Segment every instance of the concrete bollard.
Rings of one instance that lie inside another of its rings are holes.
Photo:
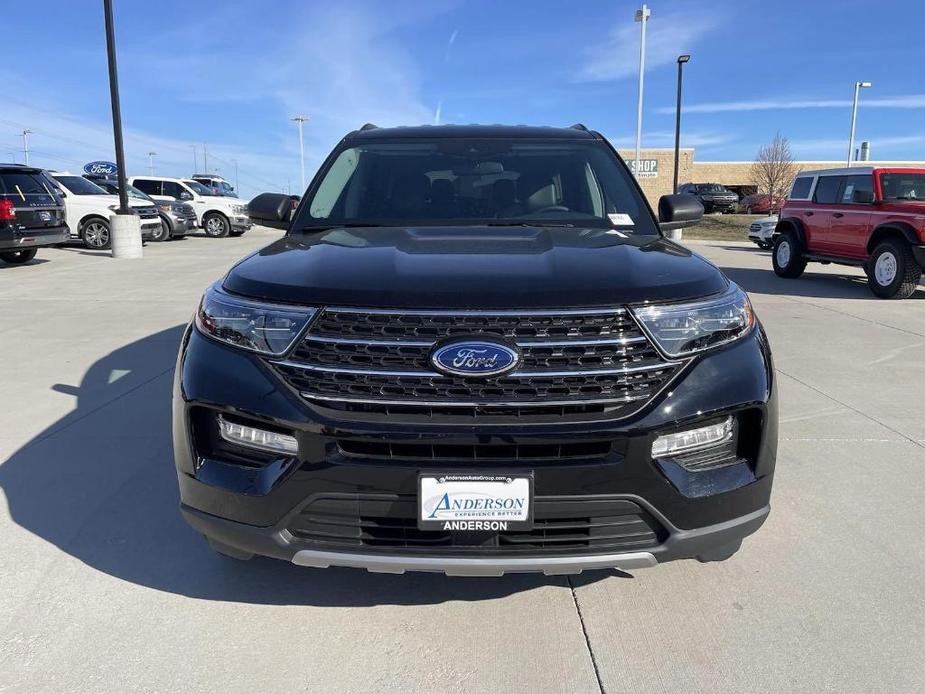
[[[110,215],[111,251],[112,258],[142,258],[143,256],[140,220],[136,214]]]

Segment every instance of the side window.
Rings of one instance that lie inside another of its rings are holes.
[[[140,190],[149,195],[161,195],[161,185],[159,181],[151,180],[136,180],[133,185]]]
[[[844,177],[838,176],[821,176],[818,181],[813,199],[815,203],[826,204],[833,204],[837,202],[840,189]]]
[[[809,194],[812,186],[813,177],[799,177],[794,180],[790,195],[790,199],[799,200],[804,200],[809,198]]]
[[[179,198],[182,188],[177,182],[169,181],[163,181],[163,195],[172,197]]]
[[[870,193],[871,197],[873,196],[873,184],[872,175],[863,175],[849,176],[845,178],[845,184],[842,190],[839,202],[842,204],[850,204],[854,203],[854,195],[855,191],[860,191]]]

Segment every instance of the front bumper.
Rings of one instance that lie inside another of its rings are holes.
[[[64,243],[70,239],[70,231],[68,226],[64,225],[57,227],[18,230],[7,224],[0,226],[0,251],[16,251],[24,249],[53,245]]]
[[[245,214],[229,216],[229,219],[232,231],[241,232],[249,230],[252,226],[252,223],[249,217]]]
[[[437,571],[455,575],[491,575],[519,571],[574,573],[593,568],[637,568],[671,560],[701,556],[714,549],[735,544],[759,528],[768,514],[777,443],[777,401],[770,350],[760,327],[745,339],[691,362],[669,388],[632,417],[616,420],[484,426],[404,423],[392,416],[376,421],[345,421],[337,411],[314,409],[289,390],[259,358],[211,341],[188,329],[179,356],[174,395],[174,444],[183,516],[196,530],[224,546],[308,566],[349,566],[384,572]],[[492,463],[491,469],[533,473],[536,507],[561,505],[560,517],[611,516],[610,508],[634,508],[635,518],[645,517],[650,537],[644,546],[632,547],[632,541],[614,551],[595,541],[592,530],[585,545],[502,546],[490,538],[473,538],[429,548],[409,542],[402,546],[376,545],[362,541],[363,504],[374,505],[377,522],[405,527],[409,538],[415,535],[406,510],[415,501],[420,471],[461,470],[462,465],[433,461],[367,459],[343,455],[339,442],[346,440],[386,440],[399,443],[528,444],[550,440],[584,441],[592,438],[613,440],[613,453],[594,460]],[[746,475],[727,472],[691,473],[663,468],[649,457],[656,432],[683,427],[730,412],[753,412],[761,424],[754,432],[754,459]],[[256,471],[211,453],[204,455],[194,440],[196,411],[243,416],[293,431],[299,442],[298,458],[283,459]],[[328,538],[314,526],[309,534],[298,523],[333,522],[316,511],[319,502],[334,503],[336,532]],[[603,510],[586,513],[589,504]]]

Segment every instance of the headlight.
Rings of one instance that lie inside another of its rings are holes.
[[[755,318],[748,296],[737,286],[733,284],[729,292],[713,300],[682,304],[654,305],[634,308],[633,312],[646,331],[665,353],[674,357],[688,355],[734,341],[746,335],[754,326]]]
[[[288,351],[316,313],[316,309],[278,305],[235,297],[223,292],[216,283],[204,295],[196,315],[195,323],[200,332],[209,337],[243,349],[279,357]]]

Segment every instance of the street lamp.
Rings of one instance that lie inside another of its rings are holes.
[[[644,3],[641,8],[636,11],[634,20],[641,23],[640,57],[639,64],[638,95],[637,114],[637,124],[635,149],[634,175],[639,178],[643,103],[643,93],[645,54],[646,27],[648,19],[651,15],[651,11]]]
[[[149,163],[149,173],[153,176],[155,172],[154,163],[153,157],[157,155],[157,153],[152,151],[148,151]]]
[[[299,129],[300,159],[301,181],[301,190],[304,194],[305,186],[304,148],[303,133],[303,124],[308,118],[302,115],[298,115],[290,119],[290,120],[298,123]]]
[[[28,135],[33,133],[30,129],[24,129],[22,132],[24,147],[23,151],[24,153],[24,162],[27,167],[29,163]]]
[[[677,58],[677,64],[678,68],[677,79],[676,116],[675,138],[673,184],[673,193],[677,194],[678,190],[679,170],[680,134],[681,114],[682,82],[682,71],[683,65],[690,61],[691,55],[682,55]]]
[[[847,158],[847,167],[851,166],[855,134],[856,120],[859,96],[859,92],[861,88],[870,88],[873,83],[865,81],[857,81],[855,84],[851,123],[850,135],[849,140]]]

